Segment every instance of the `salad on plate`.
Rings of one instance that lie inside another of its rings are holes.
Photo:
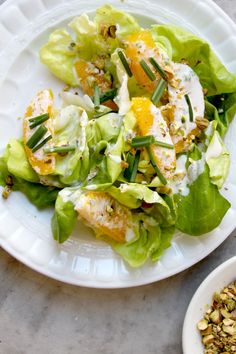
[[[148,28],[141,28],[135,18],[106,4],[97,10],[93,20],[86,13],[74,18],[66,28],[60,28],[51,33],[47,43],[39,50],[40,60],[54,75],[66,84],[61,93],[62,107],[55,107],[52,90],[48,89],[38,92],[27,108],[22,123],[22,136],[10,140],[0,161],[0,183],[3,187],[2,196],[7,199],[12,191],[22,191],[39,209],[55,206],[51,224],[54,239],[61,244],[70,237],[78,218],[94,231],[96,237],[105,241],[132,267],[142,266],[147,260],[157,261],[169,245],[176,229],[193,236],[200,236],[214,230],[220,223],[231,205],[220,192],[228,174],[230,163],[230,155],[224,143],[223,138],[236,112],[236,76],[229,72],[214,53],[208,43],[182,28],[165,24],[155,24]]]

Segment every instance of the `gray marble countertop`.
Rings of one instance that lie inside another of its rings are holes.
[[[82,288],[63,284],[45,277],[31,270],[0,249],[0,354],[76,354],[182,354],[181,339],[182,325],[186,310],[193,294],[205,277],[218,265],[236,254],[236,229],[221,246],[201,262],[178,275],[163,281],[146,286],[128,289],[116,290],[99,290]],[[215,0],[236,22],[236,0]]]

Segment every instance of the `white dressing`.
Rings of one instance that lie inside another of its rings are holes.
[[[198,77],[192,69],[188,65],[179,63],[173,63],[174,72],[174,76],[173,81],[175,84],[173,87],[170,83],[168,86],[169,98],[170,105],[172,106],[174,118],[174,123],[172,124],[172,128],[175,133],[174,137],[175,139],[175,143],[188,135],[196,126],[195,121],[196,117],[204,117],[204,113],[205,107],[203,90]],[[193,111],[193,122],[190,122],[189,108],[185,98],[186,93],[189,97]]]

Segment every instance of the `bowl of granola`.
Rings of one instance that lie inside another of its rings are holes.
[[[184,354],[216,354],[220,353],[229,354],[236,353],[236,257],[233,257],[219,266],[204,280],[195,293],[191,301],[187,310],[184,322],[182,340]]]

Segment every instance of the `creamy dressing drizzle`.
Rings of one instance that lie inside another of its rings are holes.
[[[172,190],[173,194],[179,194],[183,196],[187,196],[189,193],[189,185],[190,185],[204,172],[206,160],[206,154],[202,153],[202,156],[200,160],[195,161],[193,160],[188,169],[189,170],[186,170],[185,165],[187,160],[187,156],[186,155],[182,155],[177,159],[176,164],[176,168],[175,175],[174,179],[170,181],[168,185]]]

